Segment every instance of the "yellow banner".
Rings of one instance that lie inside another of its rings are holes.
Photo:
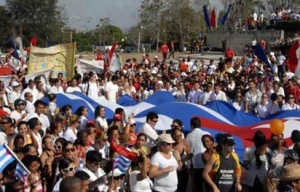
[[[28,66],[28,74],[35,73],[51,69],[53,70],[53,74],[52,77],[56,78],[58,73],[62,72],[64,76],[68,79],[72,78],[74,74],[75,52],[76,43],[69,43],[67,44],[61,44],[46,48],[42,48],[36,47],[31,46],[31,47]]]

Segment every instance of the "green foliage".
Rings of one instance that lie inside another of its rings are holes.
[[[65,25],[66,17],[60,13],[64,13],[64,8],[58,6],[57,1],[59,0],[7,0],[7,7],[12,16],[15,36],[19,35],[19,31],[21,30],[23,35],[23,44],[29,45],[31,37],[35,35],[39,38],[39,46],[42,46],[48,40],[60,42],[62,37],[62,29]]]
[[[12,22],[11,15],[9,11],[6,7],[2,6],[0,6],[0,38],[1,36],[0,41],[1,41],[0,43],[1,45],[5,44],[5,39],[11,35],[12,29],[11,31],[12,26]]]

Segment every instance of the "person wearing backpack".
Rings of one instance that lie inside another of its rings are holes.
[[[235,143],[233,137],[228,134],[219,135],[218,141],[218,145],[216,151],[212,156],[205,166],[203,173],[203,178],[208,184],[211,188],[211,191],[216,192],[232,192],[241,191],[242,187],[240,183],[241,175],[242,171],[237,154],[233,152],[234,147]]]

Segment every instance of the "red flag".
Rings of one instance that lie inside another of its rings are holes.
[[[110,138],[110,146],[112,150],[125,157],[133,162],[136,162],[138,158],[138,155],[137,154],[126,149],[125,147],[117,145],[112,138],[111,140]]]
[[[211,13],[211,19],[210,24],[211,22],[211,27],[216,27],[216,15],[215,8],[214,8]]]
[[[111,63],[113,54],[115,52],[117,44],[117,41],[115,41],[112,47],[109,51],[109,65]]]
[[[289,58],[287,62],[287,65],[290,70],[290,72],[296,73],[294,72],[296,72],[296,68],[298,64],[298,62],[297,53],[296,53],[300,46],[300,42],[299,40],[297,41],[290,47],[288,55],[289,57],[287,58]]]
[[[31,45],[36,47],[37,45],[38,40],[36,36],[33,36],[31,40]]]

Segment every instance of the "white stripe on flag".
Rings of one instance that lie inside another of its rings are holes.
[[[128,159],[120,155],[116,157],[114,161],[115,163],[114,168],[118,168],[121,172],[126,173],[129,168],[131,164],[131,161]]]
[[[1,147],[0,145],[0,174],[5,168],[5,167],[15,160],[15,159],[9,152],[3,144]]]
[[[26,178],[29,174],[20,163],[17,163],[16,169],[15,172],[15,176],[16,178],[21,180],[25,180],[25,176]]]

